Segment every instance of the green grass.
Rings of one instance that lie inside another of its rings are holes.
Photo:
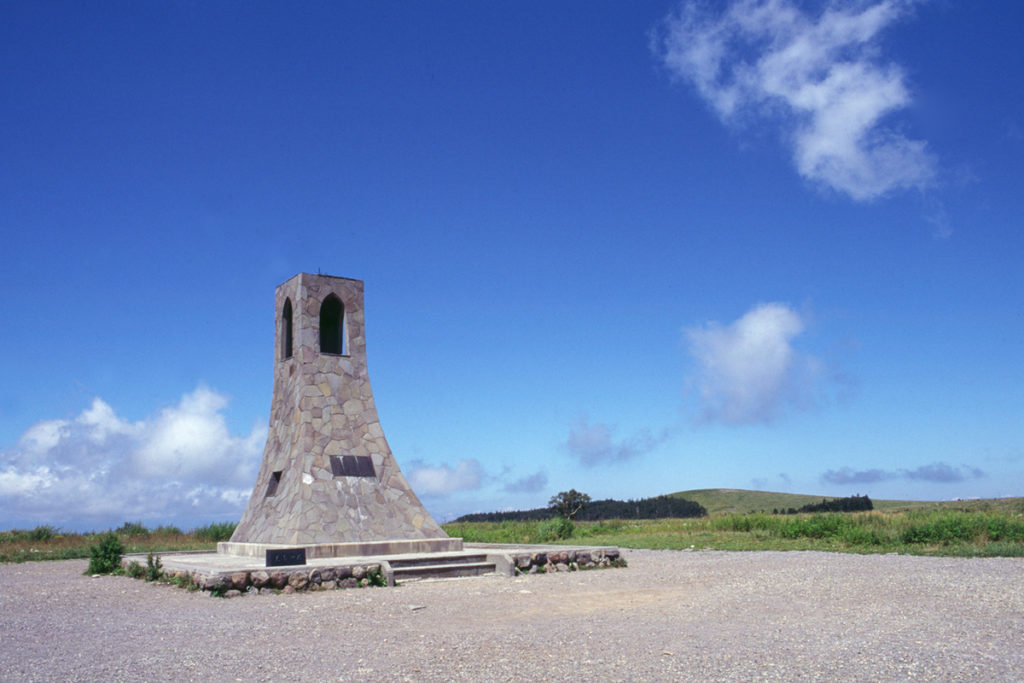
[[[443,525],[448,534],[472,542],[531,544],[547,542],[614,545],[627,548],[749,550],[818,550],[867,553],[889,552],[957,556],[1024,556],[1024,498],[936,502],[875,500],[874,512],[773,515],[770,511],[821,501],[819,496],[723,489],[686,491],[675,494],[699,503],[710,511],[705,518],[578,522],[566,538],[568,529],[549,521],[454,523]],[[90,546],[97,544],[100,534],[65,533],[51,526],[40,526],[33,529],[0,531],[0,562],[88,558]],[[138,522],[127,522],[115,531],[127,554],[188,550],[214,550],[218,541],[228,539],[234,528],[233,523],[215,523],[184,533],[175,527],[163,526],[150,530]]]
[[[99,543],[102,534],[63,532],[52,527],[37,527],[31,530],[18,530],[0,531],[0,562],[20,562],[42,560],[77,559],[90,557],[90,547]],[[126,554],[160,552],[184,550],[215,550],[217,541],[228,539],[234,529],[234,523],[215,523],[185,533],[174,527],[159,527],[150,531],[139,522],[127,522],[114,532],[120,540]]]
[[[828,513],[781,515],[760,513],[719,515],[695,519],[623,520],[577,523],[572,536],[559,542],[617,546],[628,548],[746,550],[815,550],[866,553],[899,553],[962,556],[1024,556],[1024,514],[1010,510],[961,510],[927,506],[903,510],[854,513]],[[445,525],[446,532],[470,542],[537,543],[539,522],[505,522],[501,523],[462,523]]]

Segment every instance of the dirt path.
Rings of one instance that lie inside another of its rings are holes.
[[[226,600],[120,577],[84,578],[85,561],[0,565],[0,680],[168,680],[219,681],[290,680],[765,680],[1024,680],[1024,559],[966,559],[767,552],[761,553],[626,551],[630,568],[509,579],[497,577],[406,584],[393,589],[359,589],[305,594],[252,596]]]

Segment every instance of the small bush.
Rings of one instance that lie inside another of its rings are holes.
[[[231,522],[222,522],[218,523],[212,523],[206,526],[197,528],[192,531],[196,539],[215,542],[228,541],[236,528],[237,523]]]
[[[147,565],[145,571],[145,579],[148,581],[157,581],[163,578],[163,573],[162,564],[159,556],[149,553],[147,556]]]
[[[126,522],[116,530],[116,533],[125,536],[144,536],[149,534],[149,530],[141,522]]]
[[[125,569],[125,574],[131,578],[139,579],[146,575],[146,569],[141,566],[138,562],[132,561]]]
[[[113,532],[108,532],[98,536],[98,543],[89,547],[90,561],[86,574],[108,574],[117,571],[120,567],[121,557],[124,551],[123,547],[117,534]]]
[[[570,519],[563,517],[556,517],[543,522],[538,525],[535,534],[536,542],[543,543],[549,543],[570,538],[572,537],[575,530],[575,525]]]
[[[29,538],[34,541],[44,541],[52,539],[59,535],[59,530],[52,526],[46,525],[42,525],[36,527],[29,532]]]
[[[179,527],[171,525],[162,525],[150,532],[155,535],[182,535],[183,533]]]
[[[366,582],[365,585],[377,587],[387,587],[387,581],[383,573],[378,569],[367,572],[365,578],[362,580]]]

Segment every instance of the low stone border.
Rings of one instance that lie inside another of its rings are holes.
[[[179,569],[170,569],[163,572],[164,579],[182,586],[192,586],[215,595],[233,597],[245,594],[260,594],[268,592],[293,593],[299,591],[329,590],[388,585],[380,564],[330,566],[328,567],[274,568],[267,570],[239,571],[206,575]],[[125,558],[122,566],[126,566],[135,558]]]
[[[588,569],[625,566],[625,560],[621,558],[619,548],[596,548],[594,549],[553,549],[549,551],[538,551],[514,553],[512,557],[516,574],[534,574],[542,572],[572,571]]]

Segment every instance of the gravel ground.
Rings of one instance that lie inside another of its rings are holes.
[[[356,589],[302,594],[248,596],[226,600],[122,577],[84,577],[85,560],[0,565],[0,680],[30,681],[473,680],[765,680],[1024,680],[1024,558],[975,559],[848,555],[811,552],[693,552],[625,550],[629,568],[508,579],[497,576],[407,584],[391,589]]]

